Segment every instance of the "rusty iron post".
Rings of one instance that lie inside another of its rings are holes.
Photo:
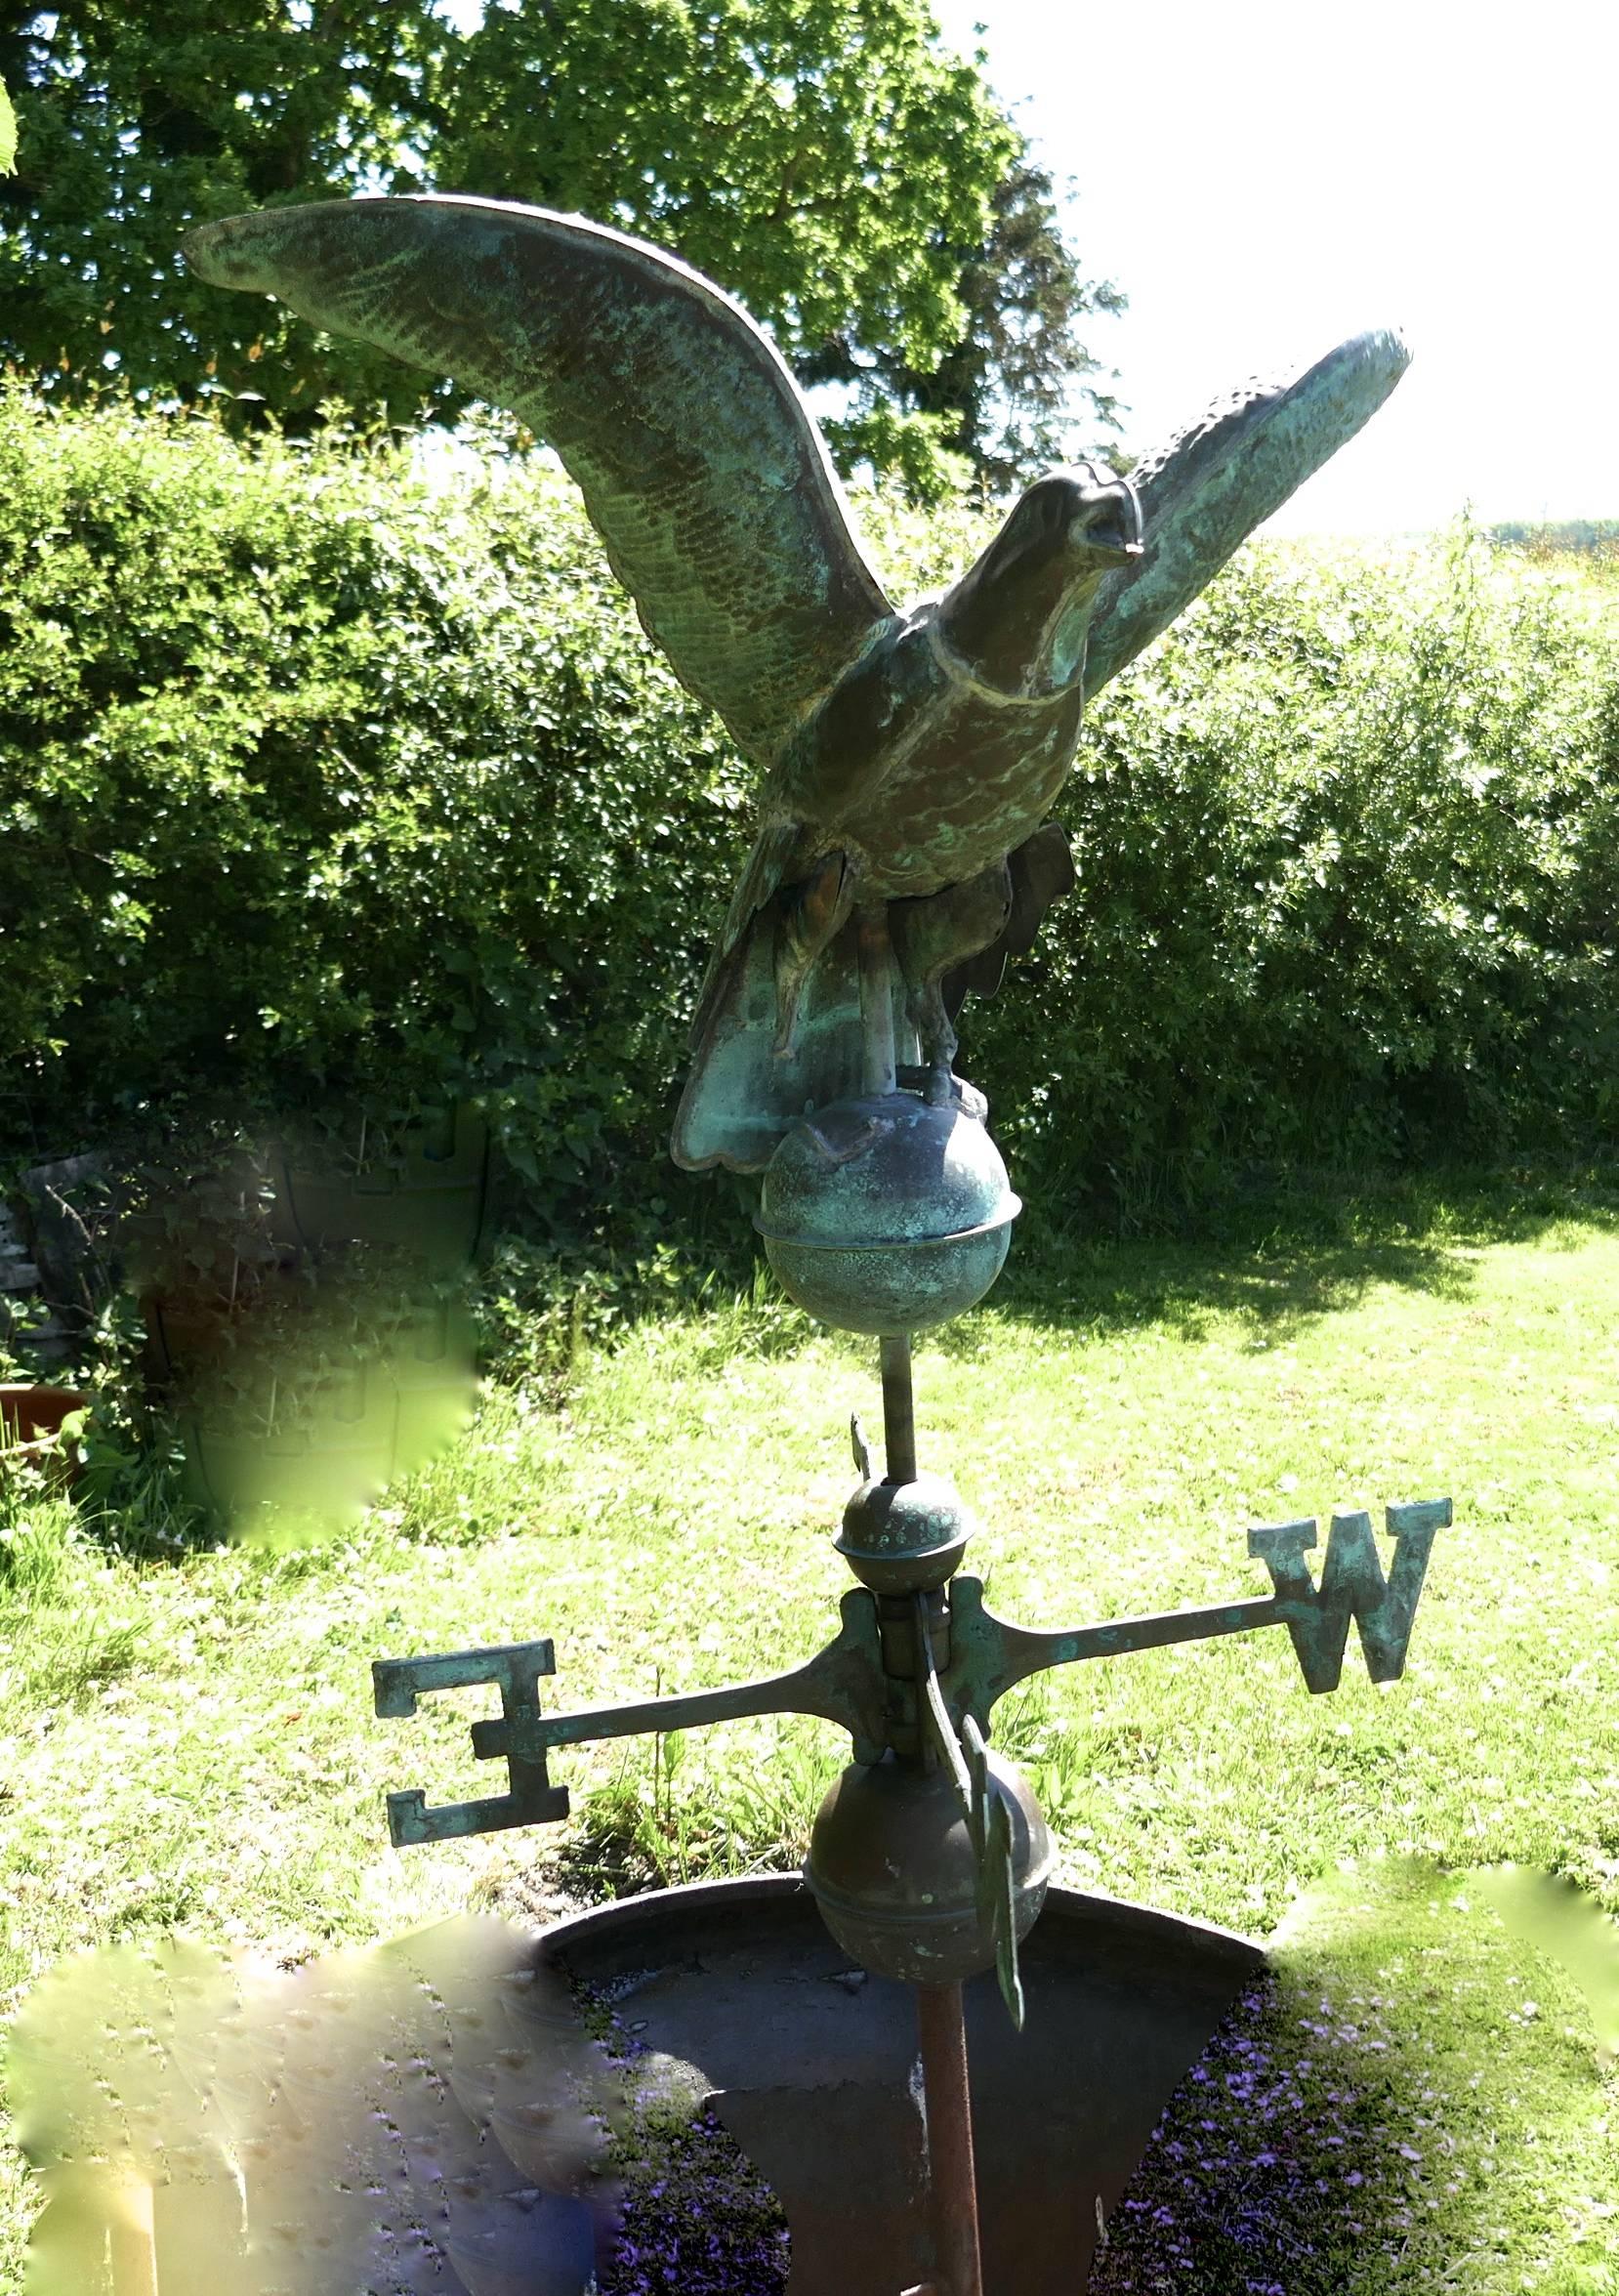
[[[926,2111],[929,2209],[938,2275],[937,2296],[982,2296],[978,2214],[962,1983],[915,1986]]]

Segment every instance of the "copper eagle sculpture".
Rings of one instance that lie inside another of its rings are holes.
[[[1084,701],[1168,626],[1236,548],[1382,404],[1409,360],[1397,334],[1368,332],[1290,379],[1239,389],[1123,480],[1081,461],[1029,485],[985,552],[941,597],[896,608],[868,564],[816,425],[780,353],[734,300],[671,255],[593,222],[514,204],[436,194],[282,207],[199,227],[183,243],[187,263],[213,284],[270,293],[325,330],[361,339],[517,413],[558,451],[648,634],[759,771],[758,826],[700,995],[672,1149],[683,1166],[761,1170],[798,1119],[860,1089],[862,1047],[858,939],[861,920],[881,919],[893,959],[895,1034],[924,1070],[948,1074],[962,998],[994,992],[1008,956],[1031,946],[1044,907],[1074,882],[1065,834],[1049,816],[1075,756]]]

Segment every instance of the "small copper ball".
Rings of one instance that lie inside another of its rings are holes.
[[[976,1861],[967,1822],[947,1774],[890,1754],[876,1764],[849,1766],[831,1787],[815,1818],[805,1875],[830,1932],[850,1957],[875,1975],[923,1985],[960,1982],[992,1966],[995,1955],[990,1928],[978,1906]],[[1054,1859],[1048,1829],[1032,1793],[1016,1769],[989,1755],[990,1778],[1010,1809],[1015,1924],[1019,1941],[1033,1924],[1044,1901]]]

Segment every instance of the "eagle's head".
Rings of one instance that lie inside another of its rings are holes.
[[[1084,635],[1101,576],[1142,557],[1141,507],[1131,482],[1083,461],[1046,474],[1023,492],[988,548],[939,604],[938,622],[946,641],[985,683],[1007,692],[1033,695],[1068,686],[1077,678],[1083,659]]]
[[[1142,554],[1142,523],[1139,499],[1130,480],[1083,460],[1046,475],[1027,489],[1012,516],[1017,519],[1028,505],[1034,514],[1060,522],[1066,550],[1090,564],[1104,568],[1125,565]]]

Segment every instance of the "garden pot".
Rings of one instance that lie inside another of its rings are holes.
[[[313,1411],[305,1409],[280,1426],[270,1424],[270,1386],[262,1369],[255,1377],[255,1394],[263,1393],[263,1415],[220,1414],[201,1401],[181,1414],[193,1496],[224,1522],[239,1524],[270,1505],[334,1528],[350,1524],[395,1481],[411,1473],[452,1442],[473,1414],[477,1404],[476,1343],[469,1314],[454,1304],[435,1303],[406,1317],[395,1333],[324,1384]]]
[[[217,1361],[222,1349],[228,1347],[241,1320],[222,1302],[194,1294],[146,1292],[139,1295],[139,1308],[147,1338],[142,1361],[148,1387],[158,1395],[198,1375]]]
[[[793,2245],[789,2296],[896,2296],[934,2273],[922,2204],[926,2138],[912,2076],[918,2049],[915,1997],[906,1985],[863,1975],[836,1946],[799,1877],[778,1875],[660,1892],[600,1907],[548,1931],[535,1948],[539,1962],[611,1997],[619,2022],[645,2051],[634,2068],[646,2088],[708,2103],[783,2205]],[[1020,2035],[1010,2025],[992,1975],[971,1982],[966,1998],[986,2289],[1027,2296],[1070,2296],[1085,2285],[1100,2212],[1112,2212],[1145,2150],[1161,2110],[1266,1958],[1261,1947],[1238,1935],[1130,1903],[1054,1888],[1022,1950],[1028,2015]]]
[[[477,1397],[476,1331],[468,1309],[456,1302],[437,1302],[420,1309],[408,1321],[388,1357],[387,1370],[395,1388],[397,1408],[394,1456],[391,1479],[410,1474],[451,1443],[475,1413]]]
[[[324,1532],[349,1526],[381,1495],[394,1474],[398,1397],[388,1371],[363,1365],[331,1382],[316,1410],[303,1410],[290,1423],[259,1425],[237,1418],[212,1420],[202,1410],[184,1415],[182,1425],[190,1485],[195,1498],[223,1522],[241,1529],[273,1516]]]
[[[69,1414],[90,1408],[91,1397],[77,1390],[24,1383],[0,1383],[0,1473],[18,1466],[35,1466],[70,1481],[78,1474],[78,1461],[60,1441],[63,1422]]]
[[[316,1254],[351,1242],[410,1252],[433,1273],[449,1273],[472,1262],[479,1241],[487,1192],[489,1143],[487,1124],[472,1110],[461,1106],[401,1135],[397,1155],[374,1169],[346,1172],[336,1163],[319,1162],[304,1148],[278,1154],[276,1166],[290,1234]],[[364,1142],[356,1125],[356,1148]]]

